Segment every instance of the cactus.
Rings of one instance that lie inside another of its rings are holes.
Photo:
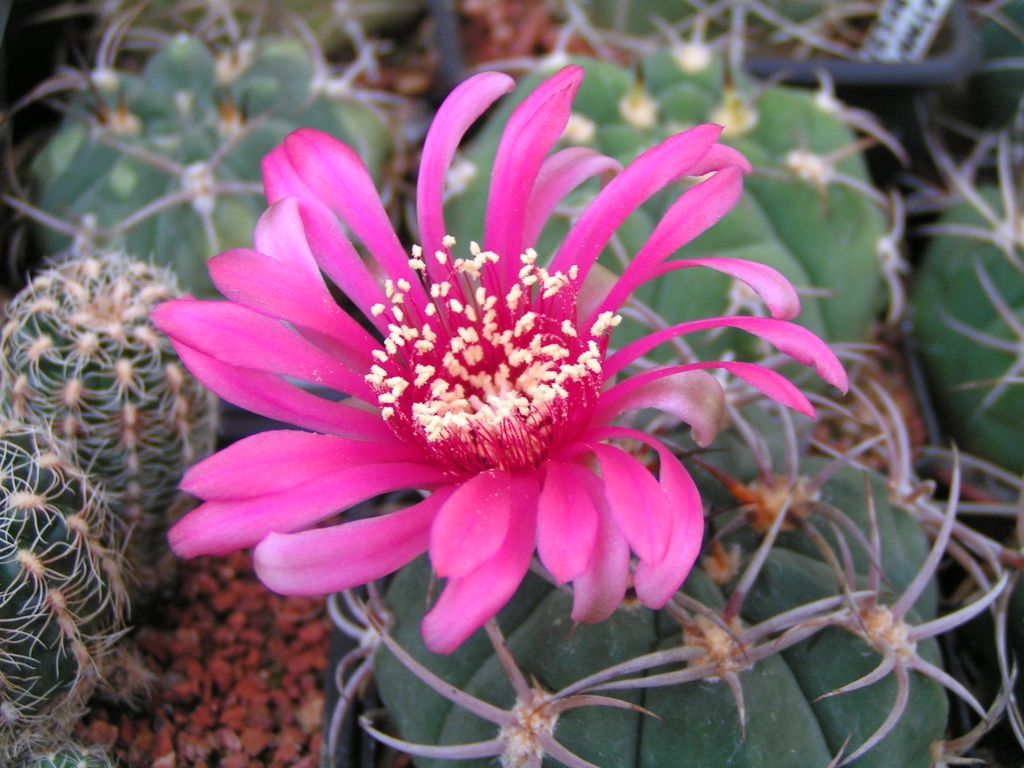
[[[975,4],[974,9],[977,16],[978,33],[982,49],[983,61],[973,81],[971,91],[975,97],[973,117],[980,118],[983,126],[1004,125],[1012,121],[1020,131],[1024,126],[1024,34],[1024,3],[1020,0],[991,0]]]
[[[632,766],[690,765],[697,766],[931,766],[941,750],[948,706],[942,686],[948,686],[987,719],[988,715],[962,685],[944,673],[933,636],[967,619],[955,612],[937,618],[937,593],[932,576],[954,527],[955,504],[947,505],[930,546],[916,511],[897,501],[881,475],[809,457],[778,475],[765,466],[748,422],[745,439],[730,435],[702,459],[743,475],[745,483],[726,478],[721,469],[696,474],[704,499],[711,499],[718,532],[683,591],[661,612],[626,603],[605,624],[573,627],[569,619],[570,596],[536,577],[526,583],[485,637],[481,632],[450,657],[431,656],[422,646],[417,625],[430,600],[425,564],[413,564],[392,582],[382,605],[367,613],[376,632],[376,681],[401,740],[365,723],[382,741],[421,758],[423,767],[451,764],[434,758],[502,756],[505,766],[540,765],[528,759],[542,752],[567,765]],[[990,605],[1006,584],[1005,576],[963,611],[973,616]],[[713,476],[726,481],[726,494]],[[742,511],[727,513],[740,500]]]
[[[0,530],[0,758],[12,759],[26,748],[49,745],[65,736],[79,717],[101,674],[108,649],[124,630],[125,589],[123,560],[116,546],[117,526],[100,493],[78,472],[57,455],[48,435],[39,429],[5,421],[0,422],[0,479],[2,483]]]
[[[831,341],[861,340],[868,334],[882,305],[882,274],[902,267],[892,260],[886,213],[890,203],[868,182],[862,155],[863,145],[843,122],[849,119],[868,126],[863,114],[839,106],[825,85],[817,95],[790,88],[742,83],[733,88],[725,86],[724,62],[712,49],[705,48],[657,52],[643,61],[641,79],[613,64],[590,60],[578,61],[589,71],[574,105],[575,111],[562,141],[565,146],[592,147],[625,163],[663,138],[698,122],[724,123],[723,141],[741,150],[754,166],[740,203],[720,224],[680,252],[683,257],[734,256],[753,259],[778,269],[805,294],[800,322]],[[456,190],[446,205],[446,222],[453,235],[462,242],[479,239],[488,173],[500,131],[516,101],[536,87],[535,78],[525,79],[509,105],[504,103],[453,170]],[[696,275],[676,271],[634,294],[669,324],[751,307],[754,303],[724,275]],[[624,258],[637,252],[663,213],[668,200],[663,196],[646,205],[628,221],[601,262],[618,271]],[[539,241],[538,252],[545,253],[558,243],[576,209],[595,189],[584,187],[548,226]]]
[[[1004,133],[997,143],[998,184],[980,180],[978,163],[991,152],[977,151],[968,162],[958,168],[940,149],[937,156],[951,190],[941,203],[945,208],[938,222],[920,229],[931,236],[913,288],[913,334],[944,429],[963,447],[1016,473],[1024,469],[1024,375],[1024,233],[1019,211],[1024,200],[1024,185],[1013,171],[1022,151]]]
[[[98,747],[86,748],[76,744],[68,744],[44,754],[33,754],[22,760],[18,768],[114,768],[117,764],[103,749]]]
[[[19,419],[51,427],[67,446],[76,463],[104,486],[118,515],[131,527],[127,550],[137,580],[145,590],[156,585],[170,555],[164,537],[179,500],[177,486],[184,469],[213,450],[216,412],[214,399],[180,364],[170,342],[152,327],[147,316],[156,303],[179,294],[174,276],[166,269],[150,266],[113,251],[105,255],[67,261],[36,276],[8,305],[0,343],[3,353],[0,387],[4,407]]]
[[[340,74],[326,63],[312,36],[295,33],[243,38],[221,35],[210,44],[183,31],[171,37],[146,60],[140,74],[121,67],[116,45],[126,31],[117,23],[107,31],[92,72],[63,76],[75,86],[63,125],[30,165],[29,201],[7,196],[7,202],[32,220],[39,250],[49,255],[66,252],[81,256],[97,247],[117,246],[173,268],[185,289],[198,294],[213,293],[204,261],[222,250],[249,245],[254,224],[263,207],[260,161],[289,131],[300,126],[318,127],[356,147],[378,181],[391,150],[391,139],[378,96],[355,85],[356,78],[373,65],[373,45],[363,40],[358,59]]]
[[[599,48],[608,42],[632,50],[655,50],[665,34],[673,37],[683,32],[696,41],[714,38],[717,44],[727,37],[743,54],[784,56],[792,60],[824,55],[832,58],[857,59],[863,40],[864,30],[873,23],[878,9],[872,3],[831,3],[820,0],[722,0],[712,3],[689,0],[562,0],[557,5],[568,29],[584,38],[592,47]]]

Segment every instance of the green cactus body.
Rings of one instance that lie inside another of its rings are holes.
[[[40,274],[8,304],[0,344],[3,351],[0,386],[4,407],[17,418],[50,427],[66,444],[75,463],[104,486],[118,515],[130,526],[128,553],[135,575],[143,587],[154,586],[169,554],[164,535],[178,497],[177,486],[185,469],[211,452],[215,435],[216,405],[213,396],[181,365],[169,341],[152,326],[147,315],[158,302],[179,295],[174,277],[167,269],[150,266],[118,253],[68,261]]]
[[[683,644],[704,650],[689,662],[694,668],[711,661],[713,670],[688,683],[613,693],[657,715],[593,708],[572,709],[559,717],[555,726],[556,739],[577,755],[599,766],[660,766],[802,768],[828,765],[849,736],[848,755],[885,720],[896,694],[892,678],[830,698],[818,698],[861,677],[878,665],[879,653],[864,640],[839,627],[828,628],[787,649],[750,664],[725,630],[703,617],[682,631],[670,614],[627,605],[602,624],[573,626],[569,617],[571,596],[536,577],[530,577],[498,618],[509,647],[528,679],[534,675],[544,689],[552,692],[610,665]],[[418,661],[461,690],[507,709],[515,698],[491,646],[481,632],[450,656],[437,657],[424,650],[418,628],[428,601],[426,564],[421,561],[398,575],[388,590],[387,600],[396,620],[391,636]],[[392,720],[404,739],[426,744],[466,744],[494,739],[494,728],[429,691],[389,651],[381,650],[376,661],[376,680]],[[776,544],[746,601],[734,626],[749,625],[837,593],[837,577],[802,535],[785,534]],[[924,768],[931,765],[930,745],[944,735],[947,699],[939,685],[915,674],[911,679],[909,705],[896,727],[852,766]],[[908,512],[887,504],[884,479],[871,475],[888,589],[897,594],[911,581],[927,555],[929,541]],[[816,501],[840,508],[862,529],[868,529],[864,474],[844,468],[829,481]],[[736,576],[710,567],[691,573],[684,592],[721,613]],[[742,727],[730,688],[715,674],[720,670],[738,673],[745,701],[746,721]],[[725,548],[738,547],[747,558],[758,541],[750,527],[724,540]],[[937,594],[932,586],[915,605],[924,619],[934,614]],[[939,662],[938,647],[930,640],[916,650],[934,664]],[[807,459],[804,470],[819,471],[825,463]],[[866,552],[855,556],[860,573],[867,568]],[[812,522],[827,539],[832,535],[825,523]],[[449,763],[424,759],[417,764],[438,767]]]
[[[708,50],[706,59],[684,61],[670,51],[654,55],[643,62],[642,88],[629,71],[605,62],[577,60],[588,70],[562,143],[592,147],[625,163],[668,136],[702,122],[725,123],[723,141],[743,151],[755,168],[735,209],[718,224],[679,252],[681,258],[717,256],[752,259],[780,270],[796,287],[817,289],[825,295],[805,295],[799,322],[831,341],[864,339],[880,308],[881,283],[877,250],[886,228],[885,216],[875,198],[832,181],[833,170],[869,185],[862,157],[854,151],[831,168],[828,155],[849,151],[856,141],[848,128],[804,90],[767,86],[755,100],[750,87],[734,93],[723,87],[723,62]],[[724,275],[700,270],[684,270],[667,274],[633,294],[670,324],[756,306]],[[470,180],[446,205],[447,229],[459,240],[480,240],[490,165],[508,113],[538,82],[532,78],[525,80],[467,152],[461,169]],[[631,215],[613,242],[627,258],[637,253],[674,197],[663,192]],[[536,250],[543,255],[552,253],[570,224],[568,215],[554,215],[542,234]],[[577,209],[597,192],[593,181],[568,199],[568,209]],[[602,263],[617,272],[622,266],[612,247],[602,257]],[[725,338],[735,345],[737,337],[726,334],[709,343],[709,352],[720,352]],[[624,324],[621,339],[628,340],[629,328]]]
[[[937,234],[931,238],[912,290],[913,335],[928,377],[929,387],[946,431],[962,447],[1017,473],[1024,467],[1024,385],[1020,382],[1024,369],[1019,324],[1024,321],[1024,278],[1019,267],[1024,251],[1020,245],[1013,246],[1018,264],[1012,264],[1003,250],[980,240]],[[939,223],[965,225],[987,229],[990,225],[972,205],[962,204],[948,210]],[[980,188],[979,194],[997,212],[1001,206],[996,188]],[[1018,329],[1006,320],[1016,315]],[[979,332],[988,338],[971,338]]]
[[[79,716],[101,673],[107,649],[123,630],[125,594],[121,556],[116,547],[115,523],[101,495],[75,470],[58,457],[43,430],[6,421],[0,422],[0,479],[2,483],[0,512],[0,756],[12,757],[33,745],[49,745],[65,736]]]
[[[83,255],[95,247],[115,246],[174,269],[186,291],[207,296],[214,292],[204,262],[223,249],[250,246],[255,221],[265,208],[259,161],[292,130],[304,126],[324,130],[354,147],[378,180],[391,148],[390,133],[379,111],[346,79],[328,77],[326,65],[316,66],[303,42],[295,38],[273,37],[248,40],[216,53],[198,39],[181,33],[149,58],[140,75],[111,69],[92,72],[96,97],[85,92],[72,98],[65,123],[31,164],[30,195],[33,206],[64,224],[54,229],[52,220],[37,214],[35,231],[40,249],[49,255],[66,251]]]
[[[1024,0],[1011,0],[1004,3],[992,4],[992,16],[979,19],[978,33],[982,49],[983,61],[979,73],[974,77],[971,90],[975,97],[974,117],[979,118],[984,126],[1004,124],[1015,118],[1019,121],[1024,120],[1024,101],[1021,96],[1024,91],[1024,32]]]
[[[87,749],[77,745],[67,745],[48,753],[30,756],[21,763],[19,768],[115,768],[116,764],[102,749],[94,748]]]

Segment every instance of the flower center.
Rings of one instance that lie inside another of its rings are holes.
[[[511,280],[498,255],[470,244],[471,259],[452,259],[450,253],[455,239],[446,236],[443,249],[433,254],[438,268],[429,269],[418,246],[409,262],[429,299],[421,307],[409,298],[412,286],[404,279],[384,283],[390,307],[377,303],[371,310],[376,317],[389,316],[382,348],[372,352],[376,362],[366,378],[377,397],[382,416],[398,436],[421,443],[429,453],[458,473],[471,474],[488,469],[518,470],[537,466],[557,447],[583,428],[601,390],[601,367],[609,331],[620,321],[617,316],[604,312],[585,334],[576,325],[578,270],[551,273],[536,265],[537,253],[530,248],[520,256],[521,267]]]

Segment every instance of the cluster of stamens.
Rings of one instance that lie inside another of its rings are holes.
[[[416,439],[458,471],[474,472],[490,468],[517,469],[537,465],[572,424],[582,424],[599,395],[605,338],[621,318],[609,312],[602,313],[584,334],[575,325],[578,268],[573,266],[567,274],[537,267],[537,253],[529,248],[520,257],[521,267],[515,279],[506,286],[499,255],[471,243],[469,259],[452,259],[450,252],[456,241],[449,236],[433,257],[441,269],[429,270],[421,248],[414,246],[409,264],[427,296],[425,304],[409,298],[413,286],[405,278],[384,283],[389,306],[376,303],[370,312],[387,323],[383,347],[372,352],[376,363],[365,378],[377,396],[382,416],[399,435]]]

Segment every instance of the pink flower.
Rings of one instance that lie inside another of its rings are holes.
[[[662,607],[682,583],[700,550],[704,517],[697,488],[679,461],[657,439],[614,422],[630,409],[659,408],[689,423],[699,444],[711,441],[723,418],[724,394],[706,369],[722,368],[791,408],[813,416],[809,400],[783,376],[746,362],[713,362],[668,366],[620,379],[634,360],[675,336],[728,326],[760,336],[840,388],[847,387],[843,368],[821,339],[787,320],[800,310],[793,287],[770,267],[737,259],[665,260],[733,208],[749,165],[736,151],[716,143],[720,127],[701,125],[653,147],[623,170],[611,159],[579,147],[548,154],[564,129],[584,71],[568,66],[542,84],[509,118],[494,162],[482,248],[446,237],[441,201],[446,173],[465,131],[494,101],[514,88],[512,79],[497,73],[478,74],[458,87],[442,105],[426,139],[416,192],[421,245],[407,254],[392,228],[364,165],[350,148],[315,130],[297,130],[263,161],[269,208],[256,227],[254,250],[231,250],[210,261],[211,277],[228,302],[181,300],[160,305],[154,316],[191,370],[226,401],[310,431],[273,431],[247,438],[191,468],[181,487],[206,501],[174,526],[169,539],[179,556],[219,554],[254,545],[257,575],[272,589],[285,594],[326,594],[383,577],[427,551],[445,589],[421,627],[428,648],[451,652],[502,607],[520,584],[535,552],[557,583],[573,583],[573,619],[590,623],[610,616],[631,584],[645,606]],[[668,271],[697,267],[716,269],[746,283],[764,299],[774,318],[724,317],[680,324],[607,353],[617,309],[637,286]],[[619,280],[604,286],[591,267],[617,227],[647,199],[681,177],[709,175],[680,196]],[[589,177],[618,173],[590,204],[545,267],[531,247],[558,202]],[[316,524],[374,495],[406,488],[430,491],[425,500],[400,511],[322,528]],[[336,305],[322,275],[344,292],[383,338],[382,342]],[[656,475],[615,443],[626,439],[648,446],[660,459]],[[325,385],[351,397],[339,403],[296,388],[289,379]],[[377,261],[368,268],[347,239],[350,231]]]

